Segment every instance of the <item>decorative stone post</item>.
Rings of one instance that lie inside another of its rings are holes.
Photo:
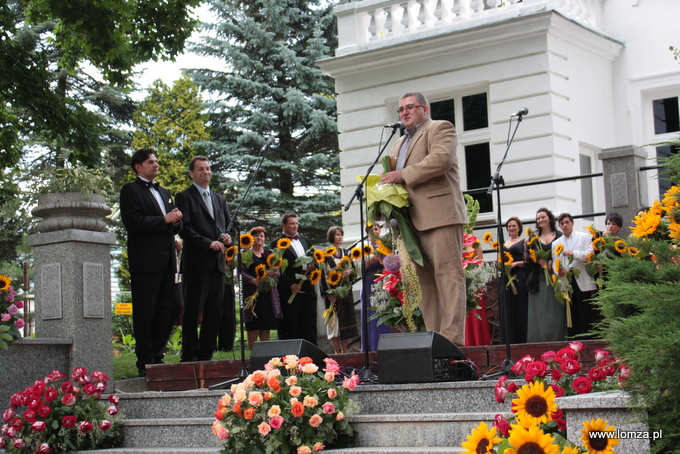
[[[99,369],[113,379],[113,362],[111,316],[110,250],[115,241],[115,235],[106,231],[106,226],[101,217],[111,213],[111,209],[106,205],[104,197],[99,195],[75,193],[51,194],[40,197],[38,205],[31,213],[44,219],[37,225],[40,233],[29,236],[29,243],[34,249],[35,298],[36,304],[36,338],[68,338],[72,339],[69,360],[69,371],[62,371],[69,374],[73,367],[86,367],[89,372]]]
[[[619,234],[621,236],[627,236],[631,233],[629,228],[637,213],[647,201],[647,186],[645,181],[641,181],[639,169],[646,164],[647,155],[644,150],[630,146],[603,149],[598,155],[603,164],[603,176],[605,192],[606,208],[607,213],[615,212],[621,215],[623,219],[623,227]]]

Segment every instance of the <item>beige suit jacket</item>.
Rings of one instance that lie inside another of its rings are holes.
[[[447,225],[464,224],[468,222],[464,199],[460,186],[460,177],[456,154],[457,136],[454,126],[448,121],[434,121],[428,118],[415,133],[408,148],[402,176],[410,196],[410,214],[415,227],[419,232]],[[405,135],[394,144],[390,157],[394,168]]]

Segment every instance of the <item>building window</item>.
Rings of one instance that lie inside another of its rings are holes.
[[[491,177],[490,138],[487,97],[487,92],[481,92],[435,101],[430,103],[430,115],[433,120],[448,120],[456,127],[459,145],[463,147],[463,156],[459,156],[459,160],[461,175],[461,184],[465,190],[484,189],[490,185]],[[471,194],[480,204],[480,213],[489,213],[493,211],[493,197],[484,192]],[[463,112],[457,118],[454,112]]]
[[[656,136],[680,131],[680,113],[678,97],[671,97],[667,98],[653,100],[652,105],[654,125],[654,132]],[[668,174],[659,170],[658,177],[659,194],[662,195],[671,187]],[[669,157],[676,152],[671,146],[656,146],[656,156],[661,159],[659,163],[665,158]],[[656,137],[657,142],[671,140],[667,137]]]
[[[592,178],[584,178],[580,180],[581,186],[581,213],[585,214],[594,213],[593,182]],[[579,154],[580,174],[584,175],[592,173],[592,162],[591,157],[583,154]],[[595,219],[591,216],[584,218],[592,221]]]

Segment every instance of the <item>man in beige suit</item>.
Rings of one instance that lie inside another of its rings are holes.
[[[425,96],[419,92],[405,93],[400,99],[398,112],[407,132],[397,141],[391,153],[392,170],[382,176],[382,183],[402,183],[409,192],[411,218],[419,236],[427,262],[424,267],[416,266],[422,291],[421,308],[427,330],[438,332],[456,344],[461,346],[465,344],[466,282],[461,260],[463,240],[463,226],[468,223],[464,199],[460,187],[460,179],[456,155],[457,137],[454,126],[449,121],[432,121],[429,116],[429,105]]]

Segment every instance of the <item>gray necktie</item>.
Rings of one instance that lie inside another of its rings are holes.
[[[395,170],[402,170],[404,167],[406,158],[407,150],[411,140],[411,135],[406,130],[406,136],[404,141],[401,146]]]
[[[212,204],[208,191],[203,191],[203,199],[206,206],[212,218],[214,219],[214,213]]]

